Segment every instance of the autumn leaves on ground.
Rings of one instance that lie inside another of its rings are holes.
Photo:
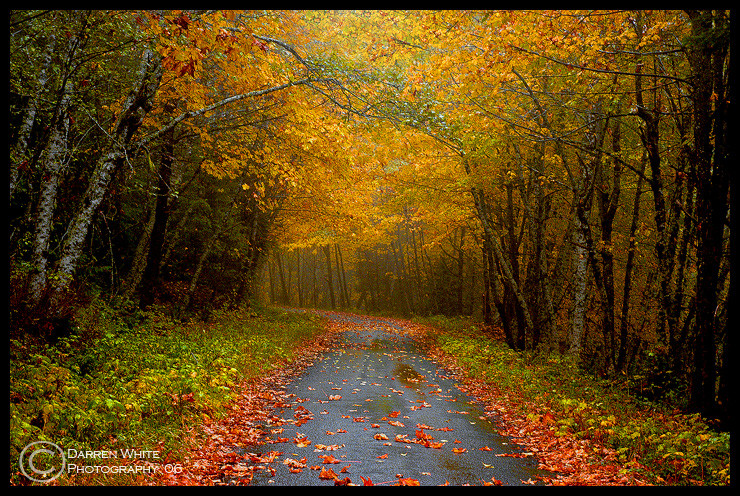
[[[314,478],[338,485],[421,485],[419,480],[400,473],[390,480],[378,481],[367,477],[367,467],[377,461],[372,459],[356,460],[346,458],[346,444],[365,444],[370,436],[388,446],[394,443],[410,443],[427,449],[448,450],[459,455],[471,449],[492,451],[484,439],[478,439],[480,446],[469,447],[437,438],[439,431],[448,432],[455,430],[448,427],[436,427],[417,423],[412,438],[403,433],[390,438],[383,432],[381,423],[402,427],[409,417],[398,411],[390,411],[383,418],[369,419],[359,414],[342,416],[354,422],[366,423],[364,438],[347,437],[347,430],[339,429],[325,434],[335,436],[339,444],[323,445],[302,434],[285,438],[283,426],[289,423],[299,427],[322,416],[305,408],[300,397],[294,405],[296,394],[286,394],[284,387],[306,364],[313,365],[317,349],[307,350],[297,367],[278,370],[253,382],[244,390],[225,420],[204,426],[204,434],[192,443],[198,448],[186,456],[186,470],[178,476],[164,477],[164,484],[249,484],[257,473],[268,479],[275,476],[277,463],[288,465],[290,474],[314,470]],[[405,321],[395,321],[404,331],[429,347],[427,351],[453,370],[458,370],[462,388],[476,401],[480,401],[491,416],[496,418],[504,434],[526,449],[520,452],[499,453],[494,456],[534,457],[547,475],[535,476],[537,480],[556,485],[575,484],[648,485],[645,475],[639,475],[644,468],[633,460],[628,464],[620,463],[615,450],[607,448],[593,440],[576,440],[571,436],[556,432],[553,412],[528,417],[522,417],[521,408],[534,412],[538,404],[514,404],[490,383],[472,380],[455,363],[454,358],[445,355],[428,340],[428,333],[435,330]],[[356,327],[331,319],[329,326],[331,333],[352,332]],[[501,481],[492,477],[476,481],[481,485],[502,485]],[[324,403],[340,400],[342,395],[326,393]],[[287,406],[287,418],[277,417],[274,412]],[[340,375],[335,378],[336,385],[346,384],[347,379]],[[426,402],[419,401],[411,410],[423,409]],[[362,317],[369,325],[382,320]],[[531,476],[521,484],[536,484]],[[388,459],[388,452],[372,458]],[[394,396],[404,392],[393,390]],[[329,419],[335,426],[338,419]],[[413,449],[407,456],[415,457]],[[342,391],[342,387],[331,388]]]
[[[247,10],[10,10],[9,15],[9,221],[10,480],[14,484],[210,483],[249,479],[250,467],[280,463],[263,449],[238,460],[218,449],[217,437],[247,443],[265,438],[257,420],[283,401],[277,388],[326,348],[337,333],[321,316],[279,311],[278,307],[395,316],[503,422],[500,428],[556,474],[548,482],[567,484],[729,484],[732,374],[729,338],[732,327],[731,180],[731,11],[721,10],[373,10],[369,11]],[[166,474],[54,473],[49,445],[85,453],[127,448],[170,463]]]

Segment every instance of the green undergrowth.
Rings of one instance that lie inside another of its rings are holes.
[[[237,384],[266,372],[324,330],[323,321],[314,316],[269,309],[215,313],[207,323],[196,321],[182,322],[169,319],[159,310],[124,315],[98,302],[81,311],[75,318],[72,334],[51,345],[35,343],[29,339],[12,339],[10,345],[10,484],[29,483],[19,472],[19,454],[28,443],[43,440],[53,442],[64,450],[155,450],[175,460],[183,452],[183,432],[207,418],[218,418],[237,391]],[[90,484],[130,483],[126,475],[108,476],[89,479]],[[66,473],[55,482],[65,484]]]
[[[439,332],[429,333],[428,338],[446,353],[454,356],[469,376],[481,378],[515,398],[521,414],[535,420],[543,411],[551,412],[554,419],[552,426],[555,435],[574,435],[579,438],[594,439],[615,450],[626,471],[639,464],[647,467],[655,484],[682,485],[728,485],[730,481],[730,433],[715,430],[697,415],[687,414],[645,400],[629,392],[629,378],[604,380],[582,372],[570,361],[560,356],[518,352],[511,349],[503,342],[484,336],[478,328],[468,320],[434,317],[417,321],[433,326]]]

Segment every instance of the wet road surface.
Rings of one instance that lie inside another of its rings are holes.
[[[251,485],[311,486],[334,485],[337,480],[361,485],[365,479],[376,485],[408,481],[422,485],[480,485],[486,483],[509,485],[531,484],[543,472],[537,469],[537,461],[497,432],[497,428],[479,405],[457,388],[454,379],[421,353],[411,339],[404,336],[392,321],[358,316],[330,314],[348,329],[344,334],[345,346],[325,355],[324,359],[310,367],[285,388],[287,401],[282,411],[275,412],[282,421],[266,426],[273,444],[264,444],[265,452],[271,451],[275,456],[268,469],[255,472]]]

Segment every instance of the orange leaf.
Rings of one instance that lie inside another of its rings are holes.
[[[492,477],[492,483],[489,483],[487,484],[499,486],[503,484],[504,483],[500,480],[495,479],[495,477]]]
[[[405,434],[397,434],[395,437],[395,441],[397,442],[410,443],[413,442],[405,438],[408,436]]]
[[[350,478],[348,477],[343,478],[345,479],[335,479],[334,485],[337,486],[347,486],[352,484]]]
[[[311,441],[304,437],[300,438],[296,437],[293,441],[298,447],[306,447],[310,445]]]
[[[405,486],[420,486],[420,484],[418,480],[411,478],[401,478],[403,479],[399,479],[398,483],[394,485]]]
[[[374,486],[370,478],[366,478],[362,476],[360,476],[363,481],[363,485],[366,486]]]
[[[337,464],[341,462],[332,455],[319,455],[319,458],[322,458],[324,464]]]
[[[320,473],[319,476],[320,479],[334,479],[334,480],[338,479],[338,477],[336,473],[331,469],[322,468]]]
[[[388,456],[388,454],[384,454],[377,457],[379,459],[386,459]]]
[[[465,448],[453,448],[452,451],[454,453],[463,453],[467,451]]]
[[[416,432],[416,437],[419,439],[430,440],[435,438],[431,435],[426,433],[422,430],[417,429],[415,432]]]

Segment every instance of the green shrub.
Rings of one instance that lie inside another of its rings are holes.
[[[207,324],[197,321],[175,322],[157,310],[125,316],[98,301],[77,314],[72,335],[61,339],[53,345],[40,345],[18,339],[11,341],[10,381],[10,460],[11,483],[26,483],[17,466],[19,452],[31,441],[46,440],[77,449],[107,449],[113,444],[138,449],[152,449],[177,454],[181,447],[183,427],[200,421],[203,415],[218,416],[232,397],[239,382],[264,373],[322,331],[324,327],[317,318],[264,308],[260,315],[243,312],[220,312]]]
[[[438,332],[427,334],[444,352],[455,357],[469,375],[484,379],[502,390],[521,395],[520,405],[534,405],[552,412],[556,419],[555,434],[595,439],[615,449],[626,470],[631,470],[635,460],[649,468],[657,484],[682,484],[727,485],[730,481],[730,435],[726,432],[718,432],[696,415],[680,414],[661,403],[646,401],[643,397],[630,394],[629,380],[614,381],[606,380],[584,373],[567,357],[513,351],[503,343],[486,337],[467,321],[445,318],[425,319],[423,323],[435,325]],[[521,411],[524,417],[532,413]]]

